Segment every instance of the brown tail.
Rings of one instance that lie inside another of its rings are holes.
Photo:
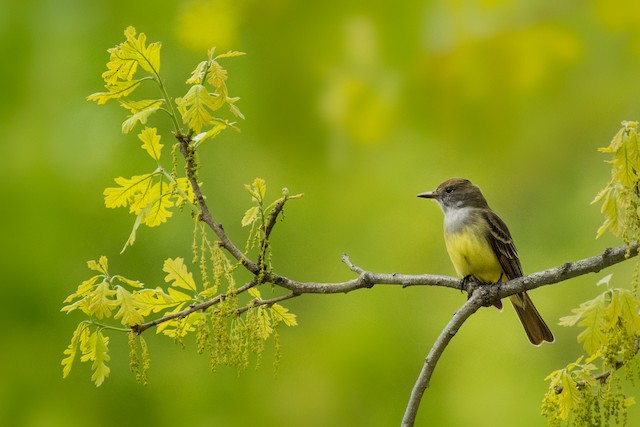
[[[526,292],[511,296],[510,299],[520,320],[531,343],[536,346],[540,345],[544,342],[554,342],[554,336],[538,312],[530,298]]]

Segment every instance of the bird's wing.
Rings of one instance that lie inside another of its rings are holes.
[[[482,214],[489,227],[487,238],[503,270],[506,275],[506,279],[510,280],[523,275],[522,270],[517,251],[510,233],[505,223],[491,210],[483,209]]]

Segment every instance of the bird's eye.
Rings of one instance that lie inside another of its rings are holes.
[[[453,192],[453,187],[446,187],[445,190],[446,194],[447,192],[448,194]]]

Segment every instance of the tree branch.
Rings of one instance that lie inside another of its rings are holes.
[[[265,306],[270,307],[275,304],[282,301],[294,298],[300,295],[295,293],[291,293],[265,300],[261,299],[256,299],[246,306],[239,309],[236,314],[239,315],[253,308],[260,306]]]
[[[174,313],[169,314],[155,320],[140,324],[131,326],[131,330],[139,335],[150,328],[171,320],[186,317],[192,313],[199,311],[203,311],[212,306],[224,301],[224,300],[231,295],[227,293],[225,294],[220,294],[213,298],[204,302],[197,304],[191,304],[188,308]],[[237,289],[233,294],[240,294],[257,285],[258,281],[255,276],[254,279]]]
[[[239,248],[229,239],[221,225],[212,216],[200,187],[197,177],[197,164],[195,158],[196,152],[191,146],[191,135],[184,134],[178,131],[175,135],[179,143],[179,149],[186,162],[186,171],[198,205],[200,209],[199,219],[207,224],[217,236],[220,240],[220,244],[237,260],[248,270],[254,274],[258,274],[260,270],[259,265],[247,259]]]
[[[614,248],[607,248],[601,254],[525,276],[514,279],[499,286],[478,286],[469,282],[467,289],[470,293],[470,297],[464,305],[460,308],[442,331],[440,335],[430,350],[425,362],[412,390],[405,412],[402,423],[402,427],[413,427],[423,394],[430,384],[430,380],[436,365],[443,351],[465,321],[482,306],[491,305],[493,301],[521,292],[556,283],[593,272],[597,272],[634,256],[638,255],[638,243],[630,246],[624,245]],[[600,375],[605,379],[608,373]]]
[[[265,281],[270,282],[297,293],[320,293],[324,294],[335,293],[346,293],[363,288],[370,288],[376,285],[399,285],[403,287],[414,286],[439,286],[460,289],[460,280],[453,277],[429,274],[413,275],[394,273],[378,273],[367,271],[353,264],[347,255],[343,255],[343,262],[354,272],[358,274],[358,278],[336,283],[301,282],[273,273],[268,273],[265,277]],[[618,247],[605,249],[601,254],[573,262],[568,262],[559,266],[514,279],[494,287],[490,287],[483,296],[487,303],[524,291],[559,282],[590,273],[598,272],[613,265],[623,261],[638,254],[638,245],[623,245]],[[476,286],[471,281],[465,289],[469,292]]]
[[[199,218],[208,225],[220,240],[220,244],[255,277],[253,281],[245,285],[246,289],[255,286],[260,282],[269,282],[292,292],[289,294],[268,300],[255,301],[239,310],[245,311],[257,305],[268,305],[306,293],[319,294],[348,293],[363,288],[370,288],[376,285],[399,285],[403,287],[423,285],[430,286],[439,286],[460,289],[460,281],[455,278],[431,274],[411,275],[394,273],[388,274],[367,271],[353,264],[347,255],[343,255],[342,259],[349,269],[359,276],[354,279],[337,283],[301,282],[264,269],[262,265],[264,253],[271,232],[287,200],[286,196],[275,206],[265,227],[265,234],[261,243],[258,262],[251,261],[242,252],[227,236],[222,226],[212,216],[198,182],[196,171],[195,150],[190,146],[191,136],[176,132],[180,150],[186,161],[187,176],[191,184],[200,212]],[[442,331],[427,355],[422,369],[413,388],[402,422],[403,427],[413,427],[423,394],[429,386],[431,377],[439,359],[448,344],[468,318],[482,306],[487,306],[500,299],[522,292],[601,270],[623,261],[638,254],[638,244],[605,249],[601,254],[573,262],[568,262],[556,267],[511,280],[498,286],[479,286],[471,282],[465,284],[465,289],[469,294],[469,298],[455,314]],[[220,295],[204,303],[194,305],[183,311],[140,325],[133,326],[132,330],[140,334],[148,328],[169,320],[186,316],[194,311],[203,310],[222,301],[227,295]]]
[[[423,394],[430,384],[430,380],[437,363],[440,357],[451,340],[465,321],[481,307],[484,305],[484,296],[479,292],[474,292],[473,294],[454,315],[439,335],[427,356],[421,371],[412,390],[405,412],[402,422],[402,427],[410,427],[414,425],[416,417]],[[481,288],[477,290],[486,290],[488,287]]]
[[[267,248],[269,245],[269,238],[274,227],[277,221],[278,217],[282,211],[287,200],[287,196],[283,196],[276,204],[272,210],[270,214],[269,218],[267,222],[264,226],[264,235],[260,243],[260,251],[258,257],[257,264],[263,272],[265,269],[264,262],[264,258]]]
[[[597,272],[625,260],[628,251],[630,258],[638,254],[638,244],[630,247],[623,245],[618,247],[605,249],[601,254],[514,279],[499,286],[478,286],[469,282],[466,289],[471,295],[468,301],[461,307],[442,333],[453,335],[468,316],[464,318],[460,324],[455,323],[458,313],[474,301],[478,301],[479,307],[490,305],[495,301],[517,293],[556,283],[593,272]],[[341,257],[348,268],[359,275],[356,279],[336,283],[302,282],[270,272],[265,272],[263,280],[291,291],[291,294],[276,298],[288,299],[304,294],[324,294],[347,293],[364,288],[370,288],[376,285],[386,285],[407,287],[412,286],[437,286],[460,289],[460,280],[454,277],[427,274],[413,275],[394,273],[378,273],[367,271],[353,264],[346,254]],[[139,325],[132,326],[133,332],[142,333],[147,329],[173,319],[184,317],[194,312],[206,309],[224,300],[229,295],[221,294],[212,299],[202,303],[193,305],[186,309]],[[242,293],[258,284],[257,275],[254,279],[236,290],[235,294]],[[451,338],[443,342],[445,346]],[[469,315],[477,310],[476,307]]]
[[[530,290],[543,286],[553,284],[590,273],[596,273],[611,266],[638,255],[639,244],[635,243],[631,245],[623,245],[613,248],[607,248],[600,254],[573,262],[568,262],[559,266],[517,278],[505,283],[500,286],[500,290],[498,294],[499,298],[503,298],[523,291]]]

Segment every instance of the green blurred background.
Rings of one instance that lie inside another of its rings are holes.
[[[274,265],[279,272],[300,280],[337,281],[354,277],[339,260],[344,251],[361,267],[381,272],[454,274],[442,242],[442,215],[437,205],[414,197],[452,176],[466,176],[481,186],[492,206],[509,224],[527,273],[591,255],[620,242],[608,236],[593,239],[602,217],[590,201],[610,176],[598,147],[607,145],[623,120],[639,120],[640,3],[631,1],[352,1],[307,2],[290,0],[147,1],[0,0],[2,168],[5,185],[2,210],[3,278],[0,426],[250,426],[398,426],[411,388],[430,346],[465,296],[447,289],[378,287],[345,295],[303,296],[285,304],[298,315],[299,327],[282,329],[283,360],[274,375],[270,349],[260,369],[237,376],[235,369],[221,368],[211,375],[206,357],[196,356],[190,340],[185,351],[165,338],[147,334],[153,360],[148,387],[139,386],[129,371],[125,336],[111,335],[112,376],[96,390],[86,364],[76,364],[70,378],[63,380],[60,359],[80,315],[60,313],[61,302],[89,273],[84,262],[106,254],[114,271],[154,286],[161,283],[163,258],[190,255],[192,224],[186,213],[157,229],[141,229],[134,247],[119,256],[133,220],[124,210],[105,210],[101,192],[117,175],[129,176],[150,167],[134,134],[123,136],[119,130],[126,111],[113,104],[101,107],[85,101],[86,95],[101,90],[108,48],[122,41],[125,27],[132,24],[151,41],[162,41],[162,72],[174,97],[186,92],[185,79],[211,46],[248,52],[245,57],[224,61],[230,72],[229,90],[246,116],[241,133],[229,132],[203,147],[201,176],[214,214],[238,243],[246,237],[238,223],[250,203],[242,184],[264,177],[274,199],[282,186],[306,196],[290,204],[274,235]],[[575,331],[555,326],[556,344],[535,348],[529,344],[511,308],[501,313],[485,308],[467,322],[445,352],[420,409],[419,426],[545,426],[539,411],[547,374],[581,355]],[[608,271],[536,290],[532,297],[550,324],[599,291],[593,284]],[[631,265],[615,267],[614,285],[624,285]],[[632,406],[628,425],[640,425],[640,409]]]

